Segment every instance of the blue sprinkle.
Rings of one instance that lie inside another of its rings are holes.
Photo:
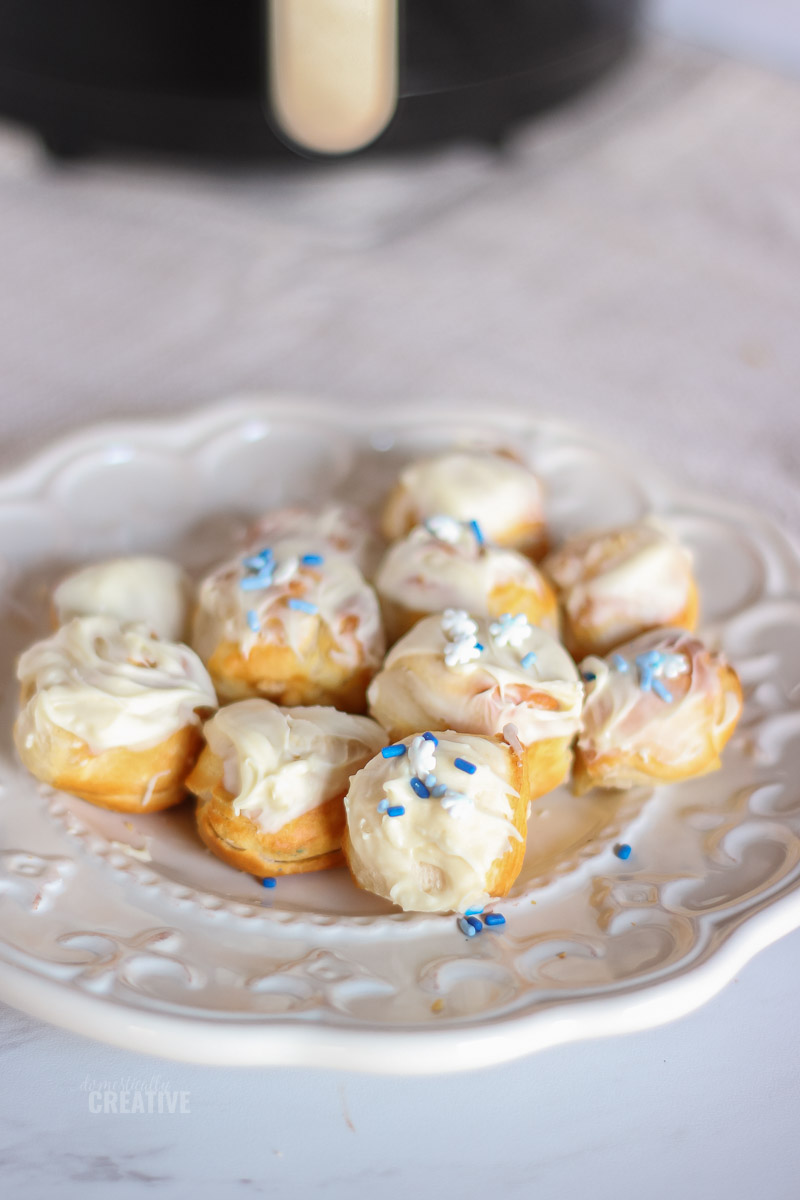
[[[401,744],[397,744],[393,745],[389,745],[382,748],[381,755],[386,759],[400,757],[406,754],[407,750],[406,746]]]
[[[476,771],[476,765],[460,757],[454,758],[454,766],[458,769],[470,775],[474,774]]]
[[[277,880],[273,877],[266,877],[262,879],[262,886],[268,889],[276,888]]]
[[[479,907],[474,907],[466,909],[464,914],[466,917],[473,916],[477,916],[482,914],[484,910],[483,906]]]
[[[622,860],[626,860],[630,858],[632,851],[632,847],[628,844],[623,843],[615,846],[614,851],[617,857]]]
[[[484,648],[485,647],[481,644],[475,641],[474,648],[476,649],[480,652],[483,652]]]
[[[427,775],[424,781],[426,788],[433,789],[436,785],[436,776],[432,773]]]
[[[318,610],[317,605],[302,599],[291,597],[288,601],[288,607],[294,610],[302,612],[311,615],[316,614]]]
[[[473,519],[468,523],[478,544],[482,548],[485,544],[485,539],[478,521]]]
[[[247,591],[261,590],[270,586],[272,582],[272,570],[271,568],[256,575],[244,577],[240,582],[240,586],[242,590]]]
[[[446,785],[442,784],[438,784],[432,788],[431,794],[436,798],[442,798],[446,793],[447,789]]]
[[[500,913],[491,912],[485,915],[484,919],[486,926],[499,926],[505,924],[505,917]]]
[[[258,633],[261,627],[257,613],[253,610],[248,610],[246,619],[249,627],[252,631]]]
[[[460,917],[458,920],[458,928],[468,937],[473,937],[476,935],[476,931],[465,917]]]
[[[300,557],[301,564],[307,566],[321,566],[324,562],[323,556],[319,554],[306,554]]]
[[[430,792],[423,782],[417,777],[412,777],[410,780],[410,785],[413,791],[421,798],[429,798]]]
[[[629,665],[620,653],[616,653],[611,656],[611,662],[617,670],[623,673],[629,671]]]
[[[426,732],[423,734],[423,738],[428,741],[432,742],[434,746],[438,745],[438,740],[431,732]]]
[[[245,557],[242,561],[245,568],[249,570],[259,571],[266,565],[266,561],[261,554]]]
[[[378,803],[377,808],[378,813],[382,814],[386,813],[389,807],[389,800],[384,798]]]
[[[597,675],[593,672],[585,672],[583,675],[583,679],[588,682],[596,681]]]
[[[471,915],[465,918],[475,931],[476,934],[481,932],[483,928],[483,924],[479,918]]]
[[[395,806],[388,807],[386,811],[389,818],[399,817],[405,814],[405,808],[401,805],[393,805]]]
[[[654,678],[651,682],[652,689],[659,697],[663,702],[670,703],[673,699],[672,695],[664,684],[660,679]]]
[[[536,654],[531,651],[524,656],[521,661],[521,666],[525,669],[531,667],[536,660]]]

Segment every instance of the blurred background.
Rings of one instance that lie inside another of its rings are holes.
[[[800,226],[800,7],[790,0],[533,0],[404,0],[396,79],[378,28],[338,77],[334,60],[329,88],[346,92],[340,127],[327,122],[330,97],[313,84],[330,65],[325,37],[303,66],[315,23],[291,22],[305,8],[319,15],[333,0],[274,0],[266,30],[260,0],[226,6],[187,0],[0,0],[0,353],[5,466],[66,429],[108,416],[177,413],[243,391],[277,390],[328,396],[332,404],[364,406],[418,396],[477,410],[496,400],[586,423],[706,488],[729,489],[732,464],[745,448],[750,469],[736,472],[736,490],[799,526],[797,411]],[[302,138],[343,147],[380,135],[366,151],[314,160],[284,148]]]

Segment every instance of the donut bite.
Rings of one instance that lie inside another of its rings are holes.
[[[359,887],[385,898],[407,911],[460,912],[483,907],[491,897],[505,896],[520,872],[524,856],[528,803],[520,759],[503,741],[449,731],[418,735],[387,746],[353,777],[344,802],[348,820],[342,847],[353,879]]]
[[[653,521],[645,521],[601,532],[589,532],[570,538],[541,565],[555,587],[562,610],[563,641],[577,660],[589,654],[603,655],[621,643],[651,629],[677,627],[692,631],[698,620],[698,594],[689,553],[666,528]]]
[[[369,711],[394,740],[427,730],[443,728],[507,740],[523,760],[529,799],[558,787],[569,774],[572,758],[571,746],[580,728],[583,686],[578,669],[562,645],[541,628],[531,625],[523,615],[503,614],[497,621],[472,617],[464,611],[450,610],[421,620],[389,651],[383,667],[368,688]]]
[[[339,865],[345,818],[343,799],[352,775],[373,756],[386,737],[375,721],[321,706],[280,708],[265,699],[249,699],[221,709],[205,726],[206,746],[188,780],[188,786],[198,797],[196,816],[199,835],[215,855],[239,869],[261,877],[308,872]]]
[[[516,551],[495,546],[488,543],[478,522],[462,523],[448,516],[439,515],[430,518],[390,547],[376,574],[375,585],[380,597],[388,638],[391,643],[408,631],[421,617],[451,609],[464,609],[474,616],[498,618],[507,613],[524,615],[530,622],[554,633],[558,632],[558,606],[552,587],[529,559]]]
[[[179,803],[185,795],[185,780],[202,746],[201,722],[218,707],[211,679],[197,656],[187,646],[151,638],[141,626],[122,626],[110,616],[74,618],[49,638],[32,645],[20,658],[17,673],[21,685],[20,708],[13,733],[22,764],[39,780],[102,807],[123,812],[153,812]]]
[[[178,564],[163,558],[151,556],[131,556],[111,559],[90,564],[69,574],[55,588],[52,599],[53,624],[57,627],[77,617],[100,615],[116,618],[120,624],[141,623],[152,636],[175,642],[184,642],[188,631],[188,621],[193,595],[193,586],[187,574]]]
[[[718,769],[721,751],[732,735],[742,711],[742,689],[736,673],[723,657],[709,650],[698,638],[683,630],[655,630],[623,645],[605,659],[590,655],[581,665],[587,691],[582,720],[582,729],[576,745],[573,786],[578,795],[593,787],[624,788],[639,784],[675,783]]]
[[[542,486],[534,474],[520,462],[505,454],[476,449],[451,451],[413,462],[404,469],[386,500],[382,517],[383,534],[389,541],[404,537],[415,526],[436,515],[443,514],[462,522],[477,521],[488,540],[502,546],[514,548],[538,558],[547,548]]]
[[[207,666],[221,699],[228,701],[260,696],[285,705],[331,705],[350,712],[364,712],[366,687],[379,666],[384,652],[384,638],[377,596],[350,558],[327,550],[303,537],[285,536],[258,550],[244,553],[217,569],[201,583],[193,621],[192,644]]]

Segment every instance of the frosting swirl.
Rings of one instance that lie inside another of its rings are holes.
[[[380,727],[369,718],[342,713],[333,708],[318,706],[281,708],[264,699],[250,699],[224,707],[205,725],[204,734],[210,749],[223,761],[223,785],[232,798],[232,809],[237,816],[244,813],[266,833],[275,833],[297,817],[346,791],[351,777],[376,752],[386,738]]]
[[[40,740],[46,746],[51,724],[84,741],[95,754],[114,747],[145,749],[157,745],[188,724],[200,724],[199,710],[215,710],[218,702],[210,678],[196,654],[185,645],[161,641],[149,636],[142,626],[120,626],[116,620],[102,615],[72,619],[52,636],[31,646],[19,659],[17,674],[22,686],[23,707],[18,720],[18,734],[29,746]]]

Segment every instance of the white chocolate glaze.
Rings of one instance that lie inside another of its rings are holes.
[[[383,544],[372,519],[365,511],[354,506],[332,503],[314,511],[298,507],[280,509],[265,513],[245,530],[244,541],[246,548],[258,548],[289,537],[302,540],[310,552],[316,551],[322,554],[333,552],[352,559],[367,579],[371,578],[383,551]]]
[[[348,821],[349,853],[358,878],[369,878],[371,889],[409,911],[462,911],[488,902],[487,877],[494,862],[506,854],[514,841],[524,838],[512,821],[518,795],[512,782],[512,756],[506,745],[477,736],[448,732],[436,734],[435,772],[437,781],[465,799],[448,804],[432,796],[421,798],[412,789],[409,782],[415,772],[412,737],[402,741],[410,750],[399,759],[377,756],[355,775],[345,800]],[[377,810],[381,800],[405,808],[403,815],[392,817]],[[453,766],[455,758],[463,758],[477,766],[474,774],[468,774]]]
[[[250,591],[242,586],[253,573],[245,564],[246,554],[231,560],[209,575],[200,586],[191,642],[206,663],[222,641],[238,644],[245,658],[258,643],[290,646],[300,658],[315,647],[320,622],[327,626],[337,645],[331,656],[346,667],[377,666],[382,658],[385,645],[377,597],[352,560],[345,556],[322,549],[322,564],[307,566],[300,561],[304,555],[320,553],[318,544],[303,536],[288,536],[272,539],[271,548],[276,566],[271,582]],[[296,602],[313,607],[311,612],[292,607]]]
[[[475,617],[472,643],[480,647],[468,661],[448,665],[447,652],[454,645],[452,629],[458,634],[459,626],[437,614],[422,620],[391,649],[380,672],[367,690],[371,713],[386,727],[423,730],[445,728],[489,736],[502,734],[508,724],[514,725],[522,746],[547,738],[573,737],[579,730],[583,691],[578,669],[564,648],[550,634],[535,626],[527,626],[528,631],[517,647],[490,632],[498,623]],[[536,657],[524,668],[521,662],[531,653]]]
[[[468,525],[458,524],[454,539],[437,536],[427,524],[415,527],[407,536],[390,547],[376,574],[375,585],[381,596],[410,610],[424,613],[441,612],[448,608],[464,609],[476,616],[489,616],[489,598],[494,590],[506,584],[515,584],[537,596],[544,596],[547,586],[534,565],[523,555],[513,550],[480,544]],[[440,532],[444,532],[434,518],[427,523]]]
[[[223,708],[205,725],[204,734],[209,747],[223,762],[223,784],[233,798],[232,807],[237,816],[243,812],[266,833],[275,833],[297,817],[346,792],[351,776],[371,758],[385,742],[385,732],[372,720],[320,706],[281,708],[264,699],[249,699]]]
[[[410,525],[417,524],[436,514],[448,515],[460,521],[477,520],[488,540],[504,541],[513,530],[543,524],[542,487],[538,480],[525,466],[507,457],[489,452],[464,450],[451,452],[409,464],[400,475],[401,494],[392,515],[395,519],[392,530],[386,530],[394,537],[401,536]]]
[[[688,603],[692,587],[692,564],[690,554],[665,527],[651,519],[639,523],[606,531],[582,534],[572,538],[545,560],[544,570],[559,589],[561,601],[571,625],[596,631],[607,645],[633,635],[643,626],[669,623],[680,615]]]
[[[679,629],[654,630],[628,642],[606,657],[588,656],[580,665],[585,676],[596,676],[588,681],[578,748],[590,757],[628,753],[679,768],[711,752],[720,733],[739,717],[740,705],[737,695],[729,694],[724,705],[719,704],[722,693],[719,671],[725,660],[711,653],[698,638]],[[649,685],[637,658],[655,653],[666,657],[665,665],[654,673],[655,687]]]
[[[109,560],[88,565],[65,578],[54,591],[53,604],[58,623],[62,625],[76,617],[107,614],[122,623],[142,623],[151,634],[169,641],[182,641],[186,635],[188,615],[193,590],[191,581],[179,565],[163,558],[147,556],[136,556]]]
[[[186,646],[150,638],[143,626],[121,626],[114,618],[103,616],[75,618],[50,637],[31,646],[19,659],[17,674],[21,682],[24,705],[18,719],[18,734],[23,740],[32,738],[46,747],[51,725],[67,731],[88,745],[93,754],[118,746],[141,750],[158,745],[187,724],[200,724],[199,710],[216,710],[217,700],[210,678],[196,654]]]

